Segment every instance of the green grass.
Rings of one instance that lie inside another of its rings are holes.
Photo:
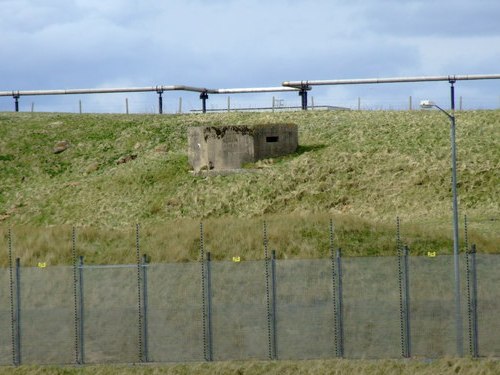
[[[216,259],[229,259],[235,250],[246,259],[260,259],[262,251],[262,220],[270,220],[271,243],[282,257],[321,257],[329,253],[328,220],[334,217],[337,233],[336,246],[341,246],[351,255],[394,254],[395,216],[403,218],[403,237],[416,255],[427,251],[450,252],[451,210],[449,123],[441,113],[418,111],[309,111],[276,113],[236,113],[193,115],[99,115],[0,113],[0,200],[1,246],[6,246],[6,228],[13,227],[16,253],[28,264],[44,259],[53,264],[68,262],[71,243],[71,225],[78,226],[80,250],[94,263],[115,263],[133,260],[135,223],[141,223],[145,252],[151,253],[154,261],[188,261],[196,258],[199,220],[206,222],[208,240]],[[476,242],[480,252],[499,252],[500,111],[457,112],[457,135],[460,214],[468,214],[470,242]],[[207,177],[191,175],[188,163],[186,131],[188,126],[257,124],[267,122],[298,123],[300,148],[296,154],[276,159],[260,161],[248,167],[249,173]],[[68,140],[71,147],[60,155],[52,152],[55,142]],[[137,159],[118,165],[117,159],[135,154]]]
[[[409,244],[413,255],[429,252],[451,253],[451,213],[449,127],[447,119],[438,112],[310,112],[187,115],[97,115],[0,113],[0,250],[8,247],[7,230],[11,227],[14,253],[27,266],[43,262],[50,266],[71,263],[71,226],[77,226],[77,251],[90,263],[133,263],[135,259],[135,223],[141,223],[140,250],[150,255],[153,262],[186,262],[198,259],[200,221],[204,222],[205,246],[217,261],[239,256],[244,260],[263,258],[263,220],[267,221],[270,249],[276,249],[281,259],[326,257],[330,252],[329,219],[335,222],[335,247],[343,247],[345,255],[395,255],[395,217],[401,217],[403,242]],[[214,374],[500,374],[500,363],[493,360],[448,359],[415,361],[368,361],[346,360],[310,361],[229,362],[133,366],[43,367],[0,367],[0,373],[35,374],[91,373],[95,375],[121,373]],[[500,111],[457,112],[458,173],[461,216],[467,212],[469,220],[469,238],[481,252],[499,253]],[[252,124],[266,122],[299,124],[300,147],[295,155],[249,164],[249,173],[210,177],[194,176],[188,171],[186,131],[188,126]],[[60,154],[51,153],[55,142],[68,140],[72,147]],[[117,159],[136,154],[137,159],[118,165]],[[7,259],[5,250],[0,265],[5,266]]]
[[[0,374],[34,375],[49,374],[87,374],[98,375],[121,374],[149,374],[153,375],[160,374],[178,375],[195,374],[216,374],[220,375],[231,374],[252,375],[263,374],[290,375],[294,374],[311,375],[327,374],[358,375],[399,375],[403,374],[412,375],[454,375],[458,374],[477,375],[492,375],[500,373],[500,362],[493,360],[447,359],[434,360],[436,361],[402,360],[376,360],[370,361],[348,360],[308,361],[231,362],[183,364],[160,365],[100,366],[72,367],[38,366],[22,366],[18,368],[0,367]]]

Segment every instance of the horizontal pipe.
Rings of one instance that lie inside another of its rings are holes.
[[[263,87],[259,88],[245,88],[223,89],[219,89],[215,90],[217,94],[227,94],[248,93],[255,93],[278,92],[282,92],[297,91],[298,89],[294,87]]]
[[[10,96],[14,97],[27,96],[52,95],[92,94],[119,93],[142,92],[186,91],[215,94],[257,93],[272,92],[298,91],[297,89],[292,87],[276,87],[246,88],[224,89],[211,89],[181,85],[171,85],[169,86],[135,87],[123,88],[82,89],[41,90],[9,91],[0,91],[0,96]]]
[[[195,92],[204,93],[202,92],[215,94],[217,90],[204,88],[194,87],[190,86],[179,85],[175,86],[163,86],[167,88],[166,91],[178,91],[176,90]]]
[[[328,80],[287,81],[282,83],[282,86],[278,87],[245,88],[221,89],[209,89],[205,88],[181,85],[158,86],[142,87],[116,88],[79,89],[39,90],[24,90],[0,91],[0,96],[9,96],[13,97],[47,95],[97,94],[110,93],[152,92],[177,91],[186,91],[215,94],[261,93],[270,92],[280,92],[295,91],[317,85],[335,85],[358,84],[392,83],[411,82],[434,81],[447,81],[493,79],[500,79],[500,74],[491,74],[489,75],[460,75],[438,76],[406,77],[384,78],[356,79]]]
[[[15,97],[26,96],[51,95],[61,95],[84,94],[122,93],[145,92],[180,91],[178,90],[186,91],[199,92],[216,93],[216,90],[182,85],[172,85],[168,86],[137,87],[121,88],[112,88],[90,89],[71,89],[49,90],[34,90],[12,91],[0,91],[0,96],[11,96]]]
[[[70,89],[66,90],[62,89],[58,90],[34,90],[12,91],[0,91],[0,96],[24,96],[47,95],[56,95],[79,94],[85,94],[108,93],[116,93],[135,92],[139,92],[156,91],[158,87],[140,87],[136,88],[123,88],[89,89]]]
[[[490,74],[488,75],[459,75],[437,76],[402,77],[384,78],[354,79],[324,80],[291,81],[286,81],[281,84],[285,87],[294,87],[298,88],[302,87],[324,85],[336,85],[359,84],[369,84],[392,83],[414,82],[437,81],[447,81],[470,80],[500,79],[500,74]]]

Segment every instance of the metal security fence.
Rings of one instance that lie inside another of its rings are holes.
[[[201,278],[199,265],[195,263],[186,263],[182,264],[157,264],[144,267],[147,275],[147,296],[143,299],[148,301],[146,307],[147,320],[143,322],[147,327],[144,341],[147,345],[147,360],[155,362],[188,361],[203,361],[203,318],[202,311]]]
[[[198,97],[173,97],[163,99],[161,110],[155,98],[139,98],[135,97],[127,98],[110,98],[101,96],[99,101],[94,98],[87,98],[71,100],[52,100],[24,101],[19,106],[19,112],[39,113],[52,112],[87,114],[92,113],[133,114],[177,114],[204,113]],[[331,110],[344,110],[375,111],[382,110],[407,111],[418,110],[421,97],[416,97],[408,95],[382,97],[375,94],[365,94],[361,97],[335,98],[335,102],[327,97],[310,97],[308,103],[308,110],[316,111]],[[302,110],[299,98],[296,93],[290,93],[279,98],[271,96],[262,98],[256,97],[242,99],[229,96],[223,98],[211,97],[209,107],[204,110],[208,113],[221,112],[273,112]],[[465,96],[457,96],[457,110],[500,109],[500,97],[496,96]],[[0,112],[7,112],[12,111],[11,99],[5,100],[0,99]],[[435,97],[436,101],[444,103],[448,101],[448,97]]]
[[[342,257],[342,250],[332,248],[330,259],[294,260],[276,259],[276,253],[269,250],[265,239],[265,261],[213,261],[200,240],[200,263],[148,264],[145,256],[137,258],[137,265],[85,266],[83,258],[74,257],[74,266],[36,267],[21,267],[19,260],[10,259],[10,268],[0,269],[0,365],[38,364],[171,362],[270,359],[439,357],[456,355],[453,256],[409,256],[408,248],[398,246],[398,255],[383,257]],[[464,328],[463,337],[467,356],[500,356],[500,287],[500,255],[477,254],[473,245],[461,258]]]
[[[476,305],[478,318],[476,322],[472,321],[470,325],[471,326],[469,340],[471,353],[475,346],[480,356],[493,356],[498,357],[500,352],[500,323],[498,318],[500,309],[500,272],[499,273],[500,260],[498,256],[492,255],[481,255],[477,254],[477,288]],[[474,336],[476,336],[477,341],[474,345]],[[474,326],[478,328],[474,333]],[[482,275],[488,275],[487,277]]]

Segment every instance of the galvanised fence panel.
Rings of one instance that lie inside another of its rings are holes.
[[[97,363],[114,362],[131,363],[139,361],[139,322],[137,266],[97,267],[85,266],[83,270],[83,325],[84,363]]]
[[[442,255],[435,257],[410,257],[409,265],[410,269],[410,293],[412,345],[412,356],[433,357],[453,356],[457,354],[456,345],[455,314],[454,273],[453,256]]]
[[[500,256],[491,254],[477,254],[477,276],[478,300],[477,304],[478,322],[478,346],[479,356],[497,357],[500,356]]]
[[[9,269],[1,268],[0,271],[0,365],[7,365],[13,363],[11,330],[10,291]]]
[[[342,258],[343,293],[344,353],[347,358],[394,358],[401,357],[401,330],[398,273],[398,259],[394,257],[356,257],[356,258]]]
[[[74,307],[73,280],[73,272],[71,267],[61,267],[33,268],[23,267],[20,273],[20,358],[21,364],[65,364],[74,363],[75,354]]]
[[[332,275],[331,262],[328,258],[318,260],[276,260],[276,324],[277,346],[277,359],[286,359],[327,358],[333,357],[335,352],[334,339],[334,318],[332,296]]]
[[[181,263],[179,264],[156,264],[147,266],[147,318],[145,322],[147,326],[147,345],[148,359],[153,362],[186,361],[203,361],[202,289],[201,284],[201,267],[199,263]]]
[[[247,261],[242,263],[230,262],[211,262],[211,288],[212,296],[211,307],[213,355],[213,360],[262,359],[269,358],[268,320],[267,315],[265,273],[265,265],[263,261]]]
[[[341,277],[338,272],[339,259],[218,262],[169,264],[110,266],[84,266],[77,270],[82,276],[82,285],[77,284],[76,295],[72,267],[22,268],[13,270],[14,318],[20,313],[19,325],[14,324],[14,346],[12,339],[12,331],[9,269],[0,269],[0,364],[7,365],[17,361],[23,364],[73,364],[80,355],[84,363],[135,363],[141,361],[173,362],[236,359],[292,359],[331,358],[342,355],[347,358],[397,358],[405,355],[408,342],[410,357],[433,357],[456,356],[455,308],[453,256],[419,257],[409,256],[409,299],[409,314],[403,313],[403,291],[400,282],[401,260],[395,257],[372,257],[342,258]],[[477,304],[479,356],[500,356],[500,301],[500,259],[498,255],[477,254]],[[461,275],[464,351],[465,355],[473,354],[470,329],[473,325],[470,302],[473,294],[470,288],[473,262],[462,255],[461,260]],[[75,336],[81,329],[75,313],[82,318],[82,335]],[[407,316],[410,324],[405,326]],[[80,342],[84,350],[80,353]]]

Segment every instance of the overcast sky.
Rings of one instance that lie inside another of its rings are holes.
[[[50,89],[150,86],[180,84],[213,88],[280,86],[282,81],[301,80],[464,74],[500,74],[500,1],[496,0],[367,0],[363,1],[349,0],[205,0],[0,0],[0,91]],[[358,96],[363,106],[374,108],[407,106],[410,94],[416,101],[430,98],[449,106],[449,87],[446,82],[324,87],[312,89],[315,104],[357,106]],[[21,97],[21,110],[27,110],[32,101],[38,110],[74,111],[79,99],[87,109],[95,111],[124,111],[124,97],[129,96],[131,111],[154,111],[157,104],[156,93],[59,97]],[[463,96],[464,107],[500,108],[500,80],[457,82],[457,96]],[[197,95],[170,91],[164,95],[166,111],[177,110],[179,96],[183,96],[184,111],[201,106]],[[237,95],[231,97],[232,105],[270,105],[271,94],[253,96]],[[296,93],[274,94],[290,105],[299,105],[300,99]],[[210,107],[227,106],[227,96],[210,95]],[[0,110],[13,110],[13,98],[0,98]]]

